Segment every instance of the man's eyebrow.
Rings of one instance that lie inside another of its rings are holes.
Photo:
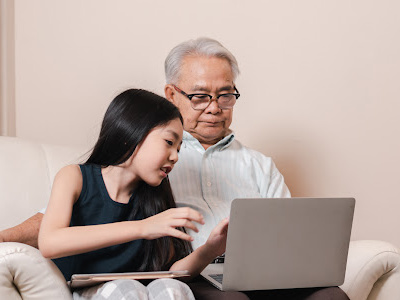
[[[218,89],[218,92],[222,91],[226,91],[233,90],[234,88],[234,86],[232,85],[227,85]]]
[[[196,85],[195,87],[194,85],[193,91],[210,92],[209,88],[208,88],[204,86]],[[234,86],[232,85],[225,85],[227,86],[220,87],[217,91],[217,92],[233,90],[234,88]]]
[[[198,85],[196,85],[193,87],[193,91],[198,91],[209,92],[209,89],[207,87]]]

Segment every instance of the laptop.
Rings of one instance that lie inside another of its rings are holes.
[[[241,291],[338,286],[343,284],[345,274],[355,203],[355,198],[246,198],[248,199],[234,199],[231,205],[230,219],[224,263],[216,263],[208,265],[201,274],[207,280],[222,291]]]

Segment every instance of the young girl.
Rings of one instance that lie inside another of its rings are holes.
[[[197,276],[212,259],[224,252],[228,221],[224,220],[214,229],[206,243],[191,253],[190,243],[193,239],[182,230],[183,227],[198,231],[194,223],[204,224],[202,214],[190,208],[176,208],[167,176],[177,161],[183,133],[182,118],[177,108],[165,99],[148,91],[131,89],[120,94],[112,102],[107,110],[102,124],[99,138],[88,160],[83,165],[70,165],[60,170],[54,181],[49,204],[42,223],[39,235],[39,248],[43,256],[53,259],[68,281],[72,274],[175,270],[188,270],[192,277]],[[136,280],[120,280],[74,292],[74,299],[158,299],[194,299],[189,287],[181,281],[170,279],[157,279],[146,287]]]

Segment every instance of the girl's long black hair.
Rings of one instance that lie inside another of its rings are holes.
[[[182,117],[177,107],[164,98],[151,92],[138,89],[130,89],[118,95],[111,103],[106,112],[101,126],[100,135],[91,154],[85,164],[96,164],[103,167],[119,165],[127,160],[133,153],[136,148],[146,137],[152,129],[158,126],[165,125],[177,118],[183,123]],[[153,240],[143,240],[143,262],[138,271],[147,271],[168,270],[172,264],[190,253],[192,249],[189,242],[171,237],[164,237]],[[159,186],[153,187],[141,181],[135,191],[135,203],[129,219],[133,220],[139,216],[144,219],[176,206],[168,178],[165,178]]]

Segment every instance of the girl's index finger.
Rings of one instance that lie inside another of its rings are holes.
[[[172,229],[170,233],[170,236],[184,240],[188,241],[190,242],[194,240],[193,237],[181,231],[176,229]]]
[[[176,215],[177,218],[185,218],[196,222],[200,224],[204,224],[204,218],[202,214],[195,210],[191,208],[187,207],[182,207],[176,209],[177,214]]]

